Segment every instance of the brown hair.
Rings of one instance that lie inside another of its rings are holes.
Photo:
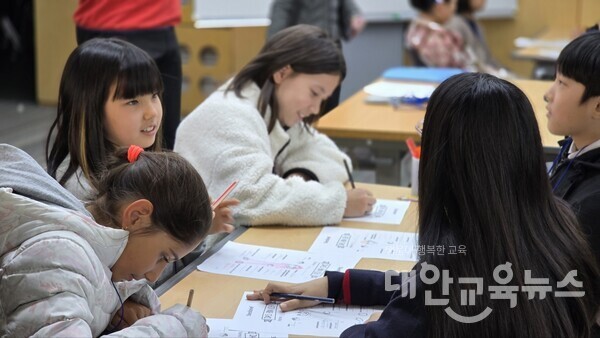
[[[340,76],[340,83],[346,76],[346,64],[341,50],[325,31],[317,27],[308,25],[297,25],[285,29],[272,36],[263,47],[257,56],[246,65],[234,78],[228,87],[227,91],[233,90],[238,97],[242,97],[241,92],[243,87],[251,80],[262,89],[258,102],[258,109],[264,117],[267,107],[271,107],[272,113],[268,125],[268,132],[272,130],[279,113],[274,94],[275,85],[273,81],[273,74],[289,64],[294,72],[309,74],[334,74]],[[311,115],[302,120],[307,126],[318,120],[319,115]],[[321,104],[321,114],[325,105]]]
[[[154,205],[152,216],[153,227],[149,231],[164,231],[182,243],[191,244],[206,235],[210,227],[212,219],[212,212],[208,193],[201,177],[191,164],[178,154],[171,152],[142,152],[134,163],[127,162],[127,148],[119,148],[114,155],[109,156],[104,173],[98,182],[98,191],[96,199],[90,203],[100,217],[99,223],[115,226],[119,224],[118,215],[119,208],[123,202],[139,199],[147,199]]]

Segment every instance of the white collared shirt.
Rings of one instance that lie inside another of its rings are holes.
[[[573,159],[585,153],[600,147],[600,139],[586,146],[581,149],[580,150],[576,149],[574,142],[571,143],[568,153],[568,159]]]

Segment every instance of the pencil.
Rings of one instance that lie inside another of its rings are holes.
[[[190,289],[188,298],[187,303],[187,307],[191,307],[194,294],[194,289]]]
[[[219,205],[229,194],[236,186],[238,183],[237,179],[236,181],[232,182],[220,196],[212,202],[211,207],[214,211]]]
[[[316,301],[324,303],[328,303],[332,304],[335,303],[335,299],[331,298],[322,297],[318,297],[303,295],[287,293],[277,293],[275,292],[270,294],[271,297],[287,298],[290,299],[309,300]]]
[[[343,160],[345,168],[347,172],[349,180],[351,184],[352,189],[355,189],[355,183],[351,172],[348,165],[347,161],[345,159]]]

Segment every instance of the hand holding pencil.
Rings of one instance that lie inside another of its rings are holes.
[[[283,312],[317,305],[321,303],[331,303],[335,301],[331,298],[327,298],[328,294],[328,281],[327,277],[323,277],[307,282],[293,285],[278,283],[270,283],[262,290],[258,290],[251,294],[247,295],[247,300],[263,300],[268,304],[276,300],[282,301],[279,305]]]
[[[228,186],[228,187],[220,196],[211,203],[214,215],[210,230],[208,234],[211,235],[225,232],[226,233],[230,233],[236,228],[231,224],[234,222],[233,213],[231,207],[239,204],[241,202],[236,199],[226,199],[230,192],[234,189],[238,182],[239,181],[235,181]]]
[[[349,181],[351,185],[352,189],[347,191],[347,199],[346,208],[344,213],[344,217],[360,217],[365,215],[371,212],[376,201],[371,192],[365,189],[357,188],[356,187],[353,176],[347,161],[344,158],[343,163],[348,176]]]

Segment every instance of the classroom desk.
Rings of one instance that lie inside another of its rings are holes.
[[[264,280],[214,274],[196,270],[196,265],[203,261],[207,257],[201,256],[178,274],[157,289],[163,310],[177,303],[186,304],[189,290],[194,288],[195,292],[192,307],[201,312],[206,318],[233,318],[239,302],[244,291],[261,289],[265,287],[268,281]],[[289,227],[279,226],[265,227],[261,226],[238,231],[236,242],[298,250],[308,250],[320,232],[322,227]],[[416,232],[417,228],[417,203],[412,203],[400,225],[371,224],[354,222],[342,222],[341,226],[360,228],[395,231]],[[414,266],[415,262],[406,262],[377,259],[362,259],[356,267],[367,269],[376,269],[384,271],[390,269],[408,271]],[[357,183],[357,186],[369,189],[379,198],[388,199],[393,199],[410,196],[410,189],[399,187]]]
[[[396,111],[390,104],[376,104],[364,103],[367,95],[362,89],[343,102],[336,108],[323,117],[317,122],[316,127],[319,131],[331,137],[338,138],[361,139],[367,139],[383,141],[393,141],[402,142],[411,136],[419,141],[420,137],[415,129],[415,124],[424,118],[425,110],[408,106],[402,106]],[[547,153],[556,153],[559,148],[556,143],[564,137],[552,135],[547,129],[546,104],[543,100],[543,95],[551,85],[551,81],[527,80],[516,80],[511,81],[525,92],[532,104],[537,118],[544,148]]]

